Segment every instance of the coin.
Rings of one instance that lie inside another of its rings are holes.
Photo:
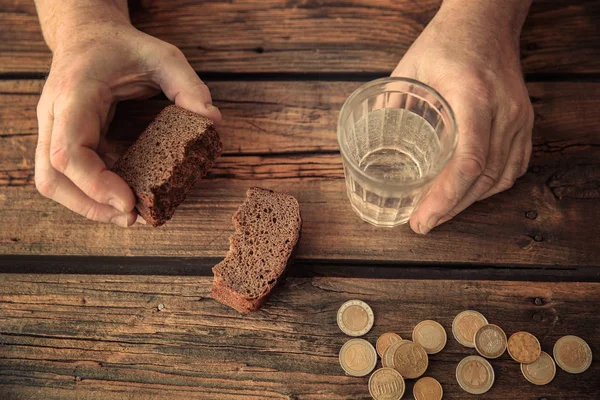
[[[461,388],[467,392],[473,394],[482,394],[488,391],[492,387],[495,378],[493,368],[487,360],[479,356],[468,356],[459,362],[456,371],[456,378]]]
[[[393,332],[388,332],[383,334],[377,339],[376,344],[376,349],[379,356],[383,358],[383,355],[388,348],[394,343],[403,339],[397,334]]]
[[[526,364],[531,363],[537,360],[541,353],[541,347],[537,338],[528,332],[516,332],[508,338],[507,347],[509,354],[515,361]]]
[[[339,358],[340,364],[344,370],[348,375],[360,377],[368,375],[375,368],[377,360],[377,355],[375,349],[370,343],[363,339],[351,339],[343,345],[339,353]]]
[[[474,342],[474,337],[477,330],[488,323],[487,319],[480,313],[476,311],[469,310],[459,313],[454,319],[452,325],[452,331],[453,335],[458,342],[464,346],[472,348],[475,347]]]
[[[476,351],[482,356],[490,359],[494,359],[500,357],[505,352],[507,344],[507,338],[505,332],[498,326],[493,324],[483,325],[476,333],[474,340]]]
[[[428,366],[428,356],[423,347],[416,343],[409,341],[400,341],[398,347],[394,350],[393,357],[393,366],[405,379],[414,379],[419,377],[424,374]]]
[[[553,351],[554,358],[560,368],[567,372],[575,374],[584,372],[589,368],[592,362],[592,351],[588,344],[582,339],[580,337],[569,335],[559,339],[554,346]]]
[[[368,384],[369,392],[373,399],[378,400],[400,400],[404,394],[405,388],[405,383],[401,374],[392,368],[384,368],[377,369],[370,377]]]
[[[372,310],[365,302],[358,300],[351,300],[346,302],[338,309],[337,316],[337,322],[340,329],[346,334],[350,336],[361,336],[367,333],[372,328],[374,321],[374,315]]]
[[[556,372],[556,366],[554,361],[548,353],[542,351],[540,357],[532,363],[526,364],[521,364],[521,372],[528,381],[536,385],[545,385],[552,381]]]
[[[400,340],[398,341],[393,343],[383,352],[382,363],[383,367],[395,368],[394,367],[394,362],[393,357],[395,350],[399,347],[402,342],[411,342],[407,340]]]
[[[428,354],[435,354],[440,352],[445,347],[447,340],[447,336],[445,330],[438,322],[431,320],[425,320],[416,325],[413,331],[412,336],[413,341],[421,345]]]
[[[443,390],[441,384],[435,379],[431,377],[423,377],[418,380],[415,384],[413,388],[413,396],[415,400],[441,400],[443,396]]]

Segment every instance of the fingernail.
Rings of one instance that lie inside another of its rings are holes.
[[[428,219],[427,224],[428,231],[436,227],[441,217],[438,214],[434,214]]]
[[[206,102],[208,103],[205,103],[205,106],[208,112],[209,111],[218,110],[218,108],[211,103],[210,102]]]
[[[119,200],[112,198],[114,199],[109,199],[108,204],[120,211],[125,213],[126,212],[125,208],[122,202],[118,201]]]
[[[117,225],[121,227],[127,228],[129,225],[128,221],[129,217],[127,214],[122,214],[112,218],[110,222]]]
[[[119,158],[119,155],[115,153],[107,153],[105,154],[104,155],[104,160],[107,164],[108,167],[111,168]]]

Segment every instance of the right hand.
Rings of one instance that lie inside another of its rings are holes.
[[[207,117],[218,123],[222,119],[219,110],[213,106],[209,89],[199,78],[178,48],[137,30],[128,23],[102,22],[86,24],[54,47],[51,69],[37,108],[39,131],[35,162],[35,185],[41,194],[92,220],[113,223],[126,228],[136,222],[135,197],[127,183],[109,169],[102,157],[105,145],[104,136],[114,113],[115,104],[120,100],[149,97],[162,90],[170,100],[182,107]]]

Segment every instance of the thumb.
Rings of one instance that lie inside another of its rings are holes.
[[[174,46],[161,61],[158,68],[157,82],[167,97],[177,105],[191,111],[206,117],[212,120],[216,124],[220,123],[222,118],[219,109],[212,104],[212,100],[209,89],[199,77],[190,65],[181,51]]]

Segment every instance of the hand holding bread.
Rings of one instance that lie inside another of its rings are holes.
[[[37,108],[39,132],[35,166],[35,184],[41,194],[92,220],[114,223],[124,227],[132,225],[136,220],[135,197],[129,185],[110,169],[110,156],[105,157],[107,150],[104,135],[112,118],[116,103],[124,99],[146,98],[162,91],[177,105],[206,117],[217,123],[222,119],[219,110],[213,106],[209,90],[188,63],[181,51],[174,46],[139,31],[130,24],[127,12],[127,5],[106,7],[86,8],[83,1],[76,9],[68,2],[37,1],[37,5],[46,41],[53,52],[52,66]]]

